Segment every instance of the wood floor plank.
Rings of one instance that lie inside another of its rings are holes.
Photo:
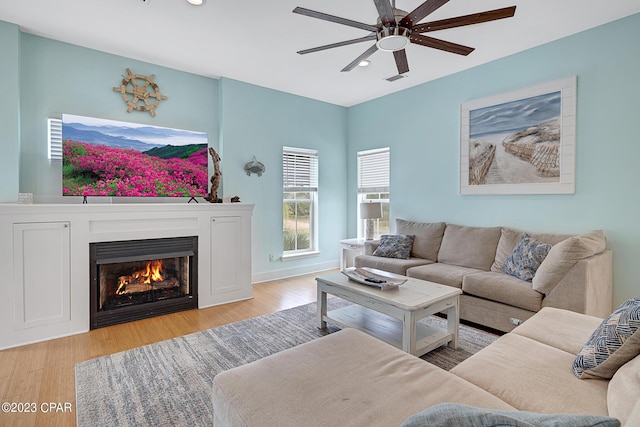
[[[253,285],[254,299],[202,309],[196,309],[94,330],[82,334],[0,351],[0,402],[36,403],[36,413],[10,413],[0,412],[0,426],[75,426],[75,386],[74,365],[80,362],[195,332],[305,304],[316,301],[315,277],[320,273],[306,275]],[[56,403],[64,405],[68,403],[72,404],[72,412],[64,412],[65,407],[56,407]]]

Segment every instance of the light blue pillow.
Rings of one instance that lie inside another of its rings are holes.
[[[403,259],[409,259],[412,246],[415,235],[382,235],[380,239],[380,243],[373,253],[374,256]]]
[[[503,271],[522,280],[531,282],[538,268],[545,258],[551,249],[551,245],[543,243],[535,239],[531,239],[530,235],[526,233],[522,233],[521,239],[516,245],[511,255],[505,261],[503,267]]]
[[[504,426],[517,427],[620,427],[621,423],[616,419],[610,417],[591,415],[557,414],[546,414],[522,411],[509,411],[478,408],[455,403],[443,403],[431,407],[408,418],[400,427],[500,427]]]

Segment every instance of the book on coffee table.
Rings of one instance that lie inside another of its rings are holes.
[[[352,267],[342,270],[342,273],[350,279],[362,284],[374,287],[380,288],[381,290],[394,289],[407,281],[406,277],[391,273],[367,267],[358,268]]]

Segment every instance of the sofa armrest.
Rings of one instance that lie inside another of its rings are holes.
[[[607,317],[613,310],[612,288],[613,284],[613,262],[612,251],[608,249],[600,253],[584,259],[577,262],[557,284],[548,293],[542,301],[542,306],[561,308],[602,318]]]
[[[364,254],[367,255],[373,255],[373,253],[380,243],[380,240],[369,240],[364,242]]]

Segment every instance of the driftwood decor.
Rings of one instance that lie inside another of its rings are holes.
[[[211,178],[211,187],[209,195],[204,199],[212,203],[222,203],[222,199],[218,198],[217,193],[219,186],[221,181],[222,175],[220,168],[220,163],[221,159],[217,152],[210,146],[208,150],[212,159],[214,167],[214,172]]]
[[[123,99],[128,106],[127,111],[128,113],[135,109],[138,111],[148,111],[151,115],[155,117],[155,108],[159,105],[160,101],[169,98],[160,93],[159,86],[154,81],[155,75],[146,76],[139,74],[133,74],[131,70],[126,68],[127,76],[123,76],[120,86],[113,87],[113,90],[121,93]],[[147,90],[150,86],[154,91]],[[150,102],[153,97],[154,101]]]
[[[208,151],[212,159],[214,167],[214,172],[211,178],[211,188],[208,196],[203,198],[211,203],[222,203],[224,199],[218,198],[217,192],[221,182],[222,174],[220,167],[220,163],[221,159],[219,155],[213,147],[209,147]],[[240,198],[238,196],[234,196],[230,198],[227,200],[234,203],[240,202]]]

